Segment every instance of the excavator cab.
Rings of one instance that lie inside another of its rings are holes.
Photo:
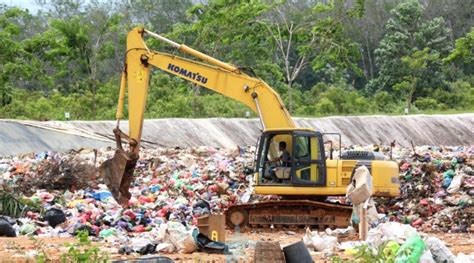
[[[256,168],[258,172],[258,182],[263,185],[280,185],[311,186],[325,186],[326,182],[326,168],[323,138],[321,133],[309,130],[288,129],[290,130],[268,130],[263,133],[259,142],[258,149],[258,155],[256,164]],[[290,161],[283,163],[279,158],[283,152],[279,151],[278,146],[283,141],[290,156]]]

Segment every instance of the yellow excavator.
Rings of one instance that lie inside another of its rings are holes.
[[[296,126],[280,97],[267,83],[238,67],[218,60],[182,44],[174,42],[162,36],[140,27],[128,32],[125,62],[122,73],[117,113],[117,126],[114,130],[117,147],[114,157],[104,162],[100,168],[100,173],[115,199],[122,205],[126,207],[131,196],[128,190],[133,178],[133,173],[139,154],[145,108],[151,70],[154,67],[243,103],[258,115],[262,129],[262,133],[258,141],[254,174],[255,186],[254,190],[256,194],[281,196],[283,200],[237,205],[230,208],[225,212],[228,226],[241,226],[300,225],[326,227],[344,227],[350,224],[351,207],[326,203],[323,199],[327,196],[340,196],[345,194],[355,168],[365,164],[369,169],[373,178],[372,191],[374,196],[394,197],[399,195],[399,171],[396,162],[382,160],[375,152],[353,152],[347,153],[337,160],[326,157],[323,134],[311,128],[301,128]],[[188,55],[200,60],[201,62],[180,57],[172,54],[156,52],[147,48],[144,36],[153,37]],[[122,118],[126,91],[128,91],[128,101],[129,135],[122,132],[119,127]],[[279,159],[279,146],[283,142],[290,158],[285,164],[272,162]],[[122,147],[122,138],[128,139],[129,150],[125,151]]]

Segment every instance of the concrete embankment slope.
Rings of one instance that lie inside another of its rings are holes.
[[[295,118],[297,125],[301,127],[309,127],[324,132],[336,132],[342,134],[342,144],[388,144],[395,139],[399,145],[409,147],[411,141],[416,145],[474,145],[474,113],[468,114],[442,115],[384,116],[337,117],[315,118]],[[114,146],[112,130],[116,125],[116,121],[71,121],[67,122],[51,121],[47,122],[0,120],[0,155],[49,150],[63,151],[78,148]],[[234,119],[213,118],[209,119],[158,119],[145,121],[143,132],[144,147],[155,147],[159,146],[170,147],[184,147],[204,145],[218,147],[233,147],[237,145],[254,145],[260,133],[260,125],[257,119]],[[126,133],[128,124],[124,120],[120,126]]]

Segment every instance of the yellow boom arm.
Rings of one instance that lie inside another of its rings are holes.
[[[138,155],[141,138],[151,66],[158,68],[164,71],[214,91],[241,102],[258,114],[263,129],[277,129],[294,128],[295,124],[278,94],[262,80],[249,76],[236,67],[213,58],[182,44],[176,43],[159,35],[142,28],[135,28],[127,34],[127,48],[124,68],[122,73],[117,113],[117,127],[114,131],[118,149],[113,159],[105,162],[101,168],[101,172],[115,199],[122,204],[131,197],[128,189]],[[143,35],[148,35],[166,43],[186,54],[190,55],[205,62],[198,62],[173,55],[149,50],[144,40]],[[123,112],[126,89],[128,89],[129,129],[128,135],[119,130],[119,120],[123,118]],[[121,148],[121,137],[128,138],[130,146],[130,151],[126,153]]]
[[[238,68],[208,56],[185,45],[175,43],[163,37],[142,28],[136,28],[128,33],[126,63],[123,73],[117,113],[117,119],[123,118],[123,108],[126,86],[128,86],[129,106],[129,137],[138,143],[140,143],[151,65],[164,71],[239,101],[246,105],[259,115],[264,129],[275,128],[288,128],[295,127],[293,120],[276,92],[260,79],[251,77],[242,72]],[[169,54],[151,51],[147,48],[143,38],[144,33],[166,42],[183,52],[202,60],[210,64],[201,63]]]

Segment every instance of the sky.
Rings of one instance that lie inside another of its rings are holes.
[[[36,4],[36,1],[34,0],[0,0],[0,3],[5,4],[11,6],[16,6],[27,9],[32,13],[35,14],[40,8],[40,6]]]

